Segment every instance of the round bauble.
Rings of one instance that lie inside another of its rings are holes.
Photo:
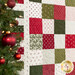
[[[0,60],[0,64],[4,64],[5,63],[5,59],[3,58],[1,59]]]
[[[21,54],[17,53],[13,56],[18,60],[21,59]]]
[[[7,3],[3,4],[6,6],[7,6]]]
[[[3,46],[7,46],[7,45],[11,47],[15,46],[16,42],[16,37],[12,34],[7,34],[3,36],[2,40],[2,44]]]
[[[11,32],[10,31],[6,31],[6,34],[10,34]]]
[[[15,0],[8,0],[7,5],[10,9],[11,8],[15,7],[15,4],[16,6]]]
[[[2,34],[6,33],[4,32],[6,31],[2,31]]]

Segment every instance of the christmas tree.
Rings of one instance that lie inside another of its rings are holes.
[[[15,13],[14,9],[13,11],[13,6],[14,8],[16,4],[16,0],[0,0],[0,75],[19,75],[18,71],[21,71],[23,69],[24,63],[24,62],[20,60],[21,56],[18,52],[18,48],[20,47],[20,43],[22,39],[23,38],[21,38],[19,33],[22,31],[23,31],[23,27],[18,25],[19,22],[15,19],[18,17],[22,17],[19,13]],[[14,32],[18,32],[17,33],[15,36]]]

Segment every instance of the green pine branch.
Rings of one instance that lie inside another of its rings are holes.
[[[0,75],[19,75],[18,71],[21,71],[24,67],[24,62],[19,60],[18,62],[17,58],[16,60],[14,56],[16,51],[17,51],[20,46],[20,41],[22,40],[21,36],[20,38],[18,33],[16,36],[18,37],[17,40],[16,44],[18,45],[13,46],[11,52],[10,49],[12,47],[8,46],[5,46],[5,48],[2,44],[2,37],[6,34],[1,34],[0,37],[0,59],[2,57],[6,59],[4,60],[6,60],[4,64],[0,64]],[[15,11],[6,6],[5,7],[5,2],[6,4],[8,0],[0,0],[0,31],[6,31],[15,32],[19,33],[24,31],[23,28],[23,26],[16,26],[16,25],[12,27],[10,27],[10,23],[14,21],[16,17],[17,18],[18,18],[20,14],[21,15],[23,16],[23,12],[21,11]]]

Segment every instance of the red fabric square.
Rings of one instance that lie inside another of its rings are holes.
[[[73,63],[74,65],[74,70],[70,73],[65,75],[75,75],[75,62]]]
[[[30,34],[42,34],[42,19],[38,18],[30,18]]]
[[[54,19],[59,20],[65,20],[65,6],[55,5],[54,6]]]
[[[23,40],[24,38],[24,33],[22,31],[20,34],[20,38],[21,36]]]
[[[43,49],[54,49],[54,34],[43,34]]]
[[[18,2],[19,3],[24,4],[24,0],[17,0]]]
[[[24,54],[24,47],[20,47],[18,50],[18,53],[23,54]]]
[[[65,47],[68,48],[75,48],[75,35],[66,35],[65,40]]]
[[[43,68],[43,75],[55,75],[55,65],[53,64],[49,65],[44,65]]]

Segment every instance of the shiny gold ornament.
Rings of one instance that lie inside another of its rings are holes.
[[[66,60],[62,62],[61,65],[61,70],[67,73],[71,73],[73,71],[74,67],[73,63],[70,61]]]
[[[10,34],[11,32],[10,31],[6,31],[6,34]]]
[[[3,56],[0,58],[3,59]]]
[[[2,34],[6,32],[4,31],[2,31]]]
[[[12,48],[10,48],[10,51],[12,51]]]
[[[11,23],[10,22],[10,27],[13,27],[15,25]]]
[[[7,6],[7,3],[5,3],[5,6]]]

